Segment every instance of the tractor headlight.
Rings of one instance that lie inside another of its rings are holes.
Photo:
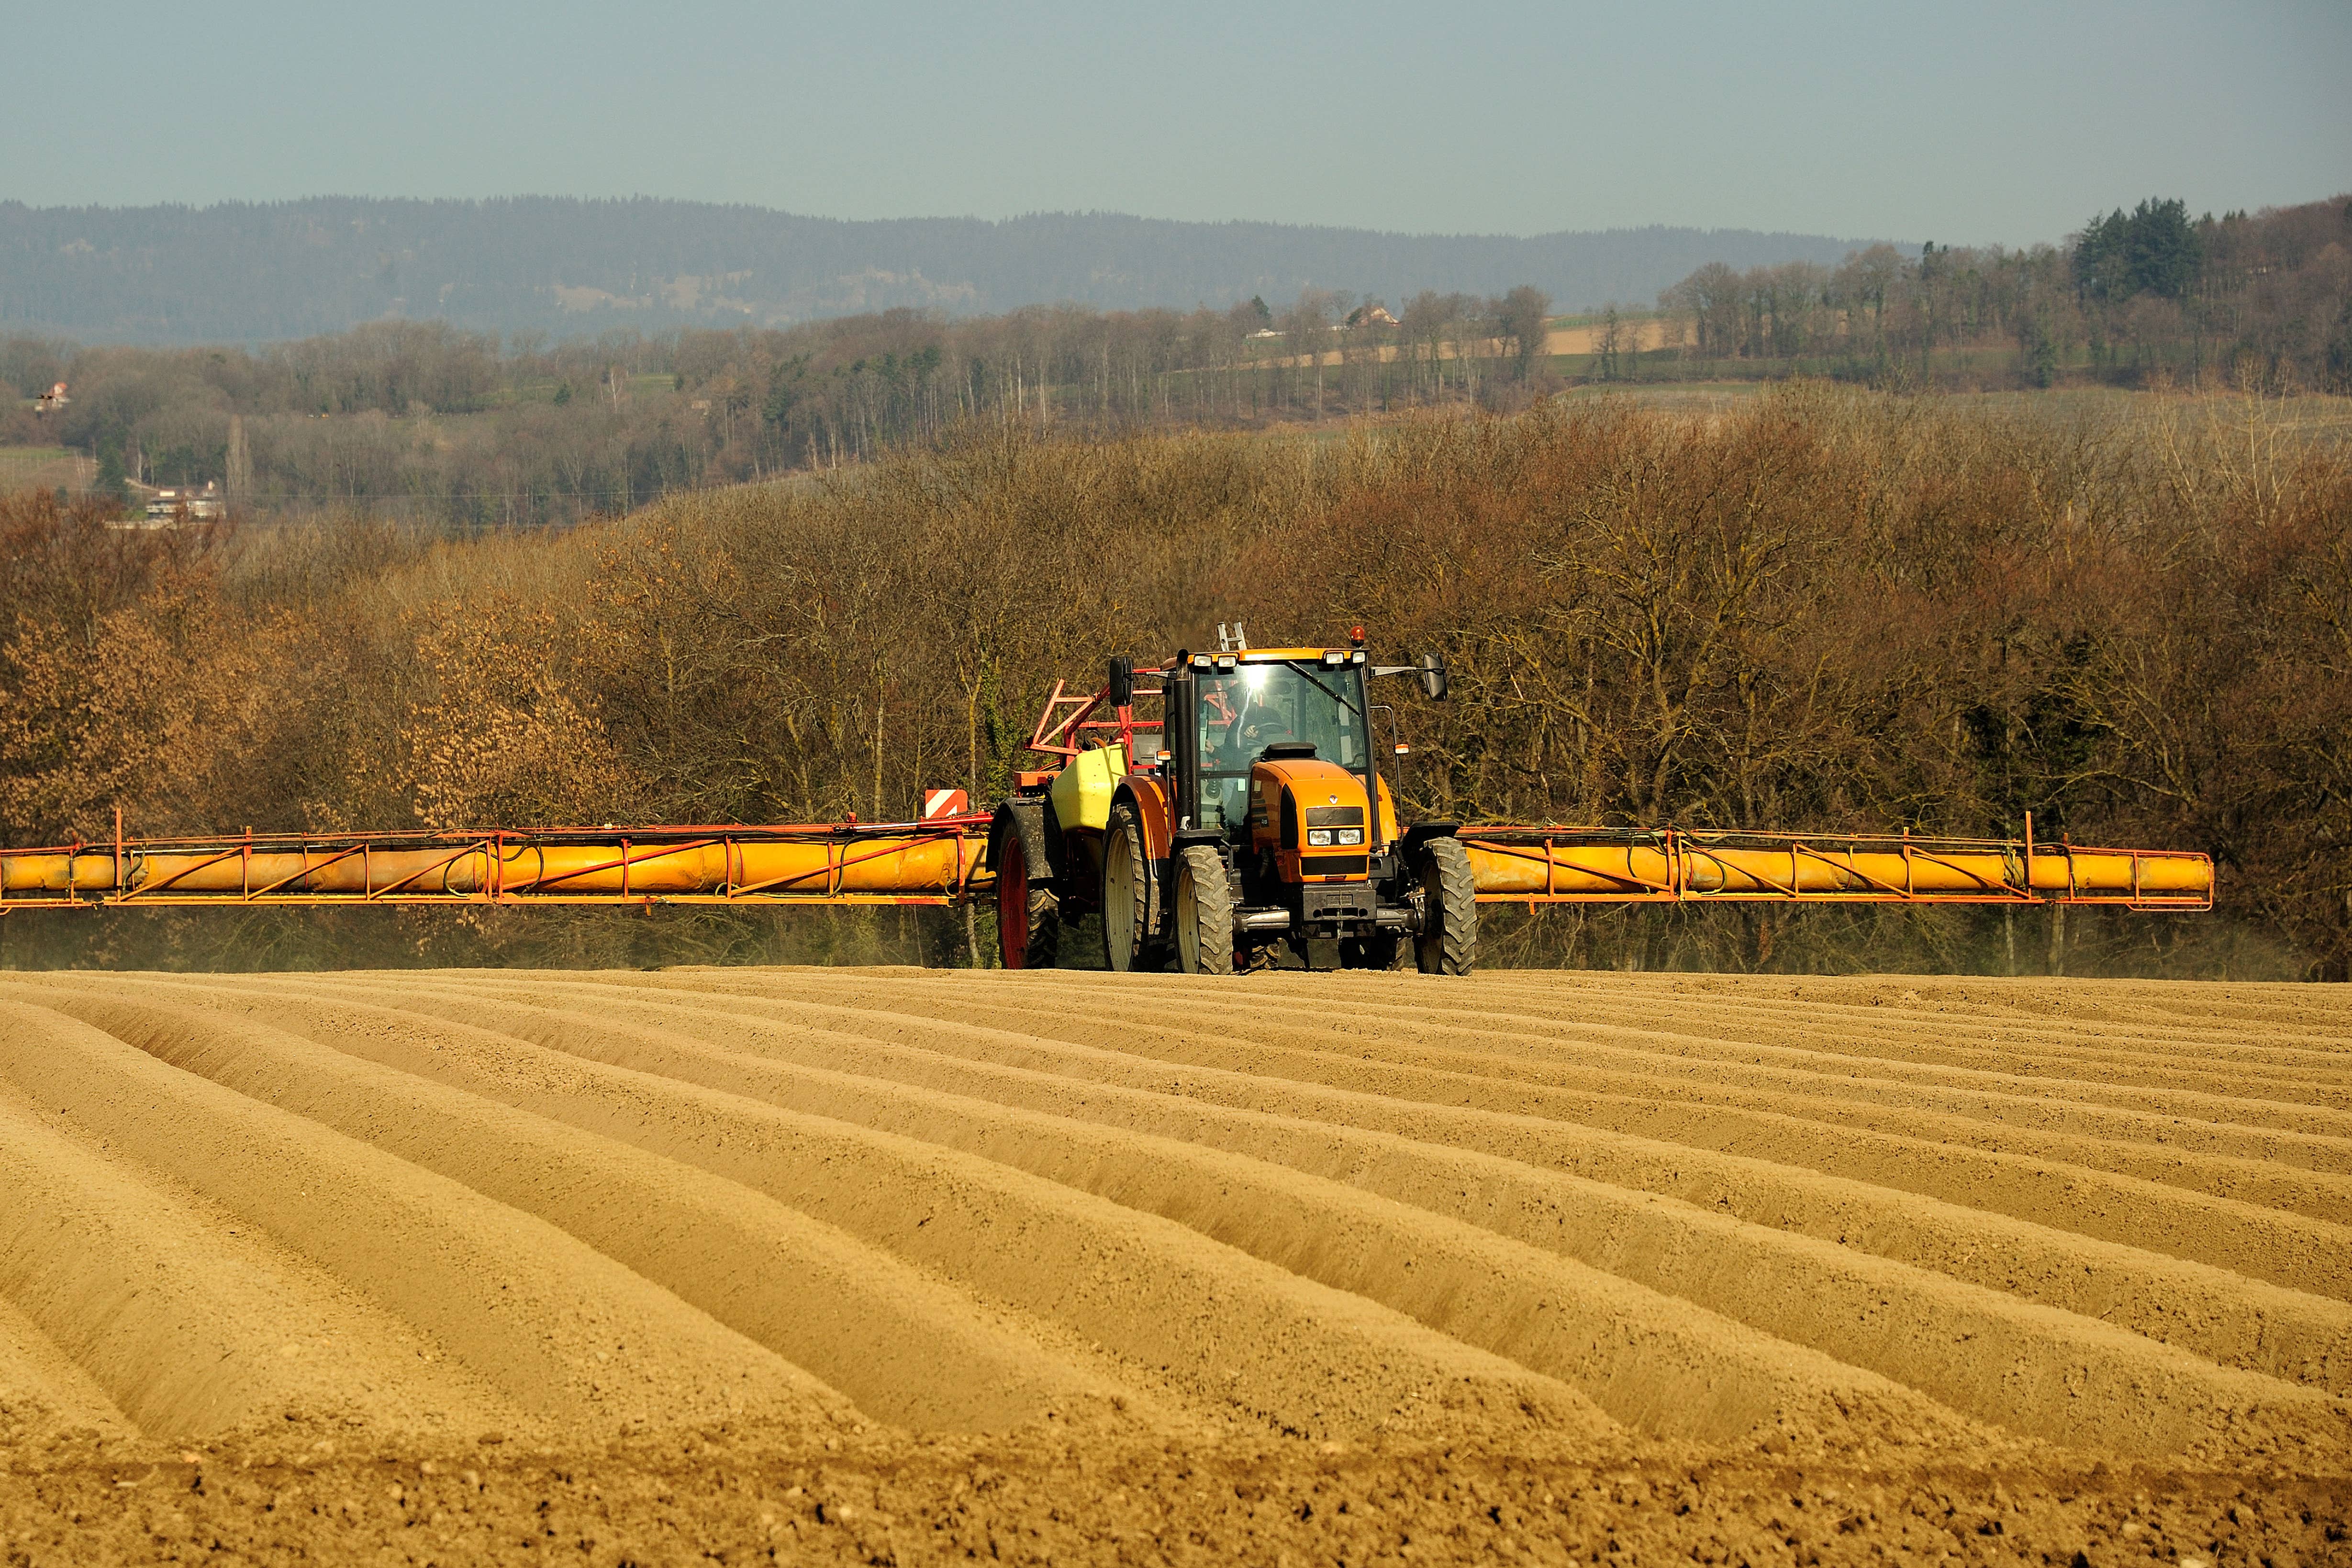
[[[1307,831],[1307,838],[1308,845],[1312,847],[1329,847],[1333,842],[1333,829],[1316,829]]]
[[[1360,828],[1337,830],[1336,843],[1342,845],[1361,845],[1364,841],[1364,831]]]

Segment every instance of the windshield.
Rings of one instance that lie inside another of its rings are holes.
[[[1368,733],[1360,704],[1360,677],[1355,670],[1307,669],[1286,663],[1245,664],[1231,673],[1202,674],[1198,682],[1198,752],[1202,794],[1200,823],[1204,827],[1240,828],[1247,821],[1247,773],[1267,746],[1287,740],[1312,743],[1318,758],[1361,773],[1367,761]]]

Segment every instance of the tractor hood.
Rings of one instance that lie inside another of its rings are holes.
[[[1318,880],[1332,877],[1363,878],[1367,873],[1371,825],[1363,779],[1344,768],[1309,757],[1276,757],[1254,764],[1251,774],[1250,828],[1252,849],[1273,852],[1283,881]]]

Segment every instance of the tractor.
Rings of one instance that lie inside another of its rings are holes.
[[[1059,684],[1028,748],[1051,765],[1016,775],[1014,793],[997,807],[989,835],[1003,963],[1011,968],[1052,967],[1067,921],[1098,912],[1108,968],[1223,975],[1286,965],[1318,969],[1418,967],[1423,973],[1467,974],[1477,947],[1476,879],[1456,822],[1402,824],[1377,760],[1409,749],[1395,738],[1392,709],[1370,701],[1372,681],[1411,675],[1431,701],[1446,696],[1446,667],[1435,654],[1412,664],[1371,664],[1360,627],[1345,648],[1249,648],[1239,628],[1220,627],[1217,652],[1180,651],[1163,664],[1139,667],[1130,658],[1110,659],[1101,689],[1072,696]],[[1391,717],[1390,744],[1377,744],[1373,716]],[[1138,703],[1155,700],[1158,717],[1138,716]]]

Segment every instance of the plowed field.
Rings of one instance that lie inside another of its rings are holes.
[[[0,975],[0,1564],[124,1559],[705,1561],[1701,1561],[2352,1562],[2352,994],[2290,987],[1981,980],[1272,974],[1236,980],[1067,973],[727,969],[637,973],[394,972],[320,976]]]

